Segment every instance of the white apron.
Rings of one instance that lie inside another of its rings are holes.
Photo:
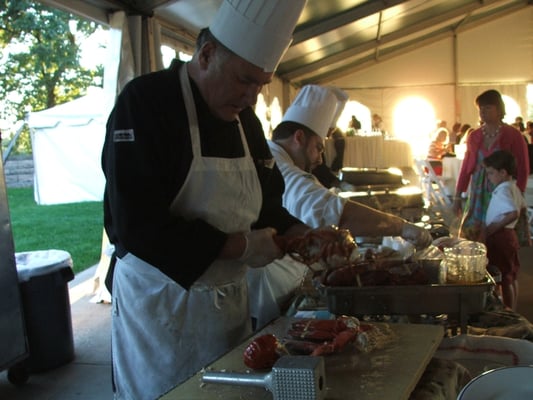
[[[301,285],[309,268],[305,264],[295,261],[290,255],[286,255],[282,258],[278,259],[267,265],[261,268],[249,268],[247,274],[250,313],[252,317],[256,319],[256,331],[264,327],[264,326],[281,315],[281,311],[280,307],[285,304],[294,294],[294,293]]]
[[[188,291],[183,288],[156,268],[131,254],[127,254],[116,263],[113,286],[112,354],[116,399],[141,400],[159,397],[244,340],[251,332],[245,273],[246,265],[239,261],[215,261]],[[224,232],[248,231],[251,225],[258,217],[261,205],[261,190],[255,167],[240,123],[239,127],[245,154],[242,158],[225,159],[202,156],[197,117],[185,63],[180,70],[180,79],[189,121],[193,155],[192,163],[184,185],[174,200],[170,210],[177,215],[185,215],[190,219],[200,217]],[[196,268],[182,265],[178,268]]]

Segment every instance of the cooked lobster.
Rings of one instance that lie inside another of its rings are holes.
[[[352,261],[359,256],[356,243],[348,229],[340,229],[334,226],[325,228],[310,229],[302,236],[287,239],[282,246],[283,250],[294,259],[307,265],[315,272],[325,269],[336,268],[347,265]]]
[[[364,330],[361,325],[358,318],[342,316],[332,320],[302,319],[292,323],[291,328],[288,333],[291,339],[285,339],[284,344],[290,353],[294,353],[317,356],[336,353],[341,351],[349,344],[357,341],[359,348],[363,348],[366,342],[366,336],[362,334]]]
[[[323,284],[327,286],[351,286],[355,287],[368,286],[385,286],[406,285],[429,284],[429,278],[425,270],[416,262],[394,261],[375,261],[363,261],[339,268],[325,271],[321,276],[317,278]]]
[[[282,355],[287,353],[284,347],[274,335],[270,334],[265,334],[254,339],[246,348],[243,355],[243,360],[246,366],[253,369],[264,369],[271,368],[274,364]]]
[[[348,344],[354,343],[359,350],[365,350],[367,339],[365,332],[373,327],[366,324],[362,325],[357,318],[343,316],[333,320],[300,319],[292,323],[287,333],[288,336],[281,341],[271,334],[262,335],[253,340],[245,349],[243,357],[245,365],[253,369],[260,369],[271,368],[280,356],[284,354],[322,356],[339,352],[345,349]]]

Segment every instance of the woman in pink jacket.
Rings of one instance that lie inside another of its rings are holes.
[[[499,92],[495,90],[488,90],[477,97],[475,102],[478,108],[482,125],[471,133],[467,139],[467,148],[456,186],[456,191],[454,199],[454,211],[460,215],[462,211],[462,221],[459,236],[470,240],[479,241],[481,230],[493,188],[486,175],[483,165],[483,159],[497,150],[508,150],[515,156],[517,163],[517,170],[516,183],[521,192],[525,192],[529,172],[529,160],[527,146],[520,132],[512,126],[505,124],[502,120],[505,114],[505,106]],[[462,193],[469,191],[463,211],[462,208]]]

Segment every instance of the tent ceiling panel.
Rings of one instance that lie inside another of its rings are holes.
[[[278,68],[278,75],[296,86],[312,83],[342,82],[342,78],[354,72],[371,68],[381,61],[399,56],[473,28],[533,5],[533,0],[308,0],[294,33],[294,39]],[[209,25],[222,0],[39,0],[45,3],[106,23],[107,14],[121,9],[129,14],[154,16],[162,22],[162,42],[173,43],[181,41],[190,49],[194,44],[194,39],[200,29]]]

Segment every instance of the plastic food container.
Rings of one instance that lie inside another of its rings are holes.
[[[443,267],[445,271],[446,279],[446,283],[453,284],[468,284],[482,282],[486,275],[486,268],[488,261],[486,256],[487,252],[485,245],[483,243],[471,241],[462,241],[451,247],[444,248],[444,256]]]

